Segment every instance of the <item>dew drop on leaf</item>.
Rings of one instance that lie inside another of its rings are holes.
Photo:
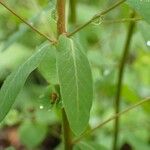
[[[30,22],[30,25],[33,26],[33,22]]]
[[[149,46],[150,46],[150,41],[147,41],[146,45]]]
[[[92,22],[92,24],[97,25],[99,25],[103,23],[103,16],[100,17]]]
[[[39,108],[42,109],[45,107],[42,105],[41,104]]]
[[[109,69],[105,69],[103,73],[104,77],[105,76],[109,75],[110,71]]]

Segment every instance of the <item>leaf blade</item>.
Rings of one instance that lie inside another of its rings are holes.
[[[17,96],[24,84],[27,78],[32,71],[37,68],[37,67],[44,57],[48,51],[49,50],[45,48],[49,45],[48,44],[44,45],[41,46],[38,51],[34,54],[23,64],[14,72],[6,79],[1,89],[0,94],[0,123],[3,120],[11,108],[11,107],[15,101],[15,100]]]
[[[61,36],[57,47],[58,52],[57,53],[57,65],[58,75],[60,87],[61,95],[65,110],[70,124],[71,128],[75,134],[79,135],[80,134],[85,130],[88,124],[93,95],[93,88],[91,71],[89,63],[87,58],[83,52],[80,48],[78,44],[71,39]]]
[[[146,0],[127,0],[127,3],[134,9],[141,14],[141,15],[150,25],[150,16],[149,18],[150,14],[150,10],[149,12],[150,8],[150,1]]]
[[[56,55],[55,50],[56,50],[54,46],[53,49],[49,50],[47,54],[40,64],[38,68],[38,69],[43,76],[47,81],[48,83],[52,84],[56,84],[58,83],[58,79],[56,69]]]

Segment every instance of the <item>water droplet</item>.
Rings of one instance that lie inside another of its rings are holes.
[[[45,107],[42,105],[41,104],[39,108],[42,109]]]
[[[33,22],[30,22],[30,25],[33,26]]]
[[[103,16],[100,17],[92,22],[94,25],[99,25],[103,23]]]
[[[111,70],[107,69],[105,71],[104,69],[103,75],[105,76],[109,75],[110,71]]]
[[[147,41],[146,45],[149,46],[150,46],[150,41]]]

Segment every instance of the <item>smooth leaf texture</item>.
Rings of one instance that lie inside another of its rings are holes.
[[[60,86],[60,90],[63,103],[72,131],[77,135],[80,135],[86,128],[88,124],[91,106],[92,106],[93,90],[92,78],[90,66],[87,58],[84,53],[80,48],[79,44],[74,42],[73,40],[68,38],[64,36],[61,36],[57,47],[57,57],[56,61],[58,73],[59,82]]]
[[[2,87],[0,93],[0,122],[2,121],[9,111],[11,107],[15,101],[15,100],[17,96],[24,84],[27,78],[32,71],[37,68],[40,63],[43,59],[47,53],[49,49],[47,47],[50,45],[48,44],[43,44],[35,54],[34,54],[23,64],[14,72],[7,78]]]
[[[46,136],[47,130],[47,126],[46,126],[42,124],[40,124],[36,122],[31,122],[27,121],[29,122],[25,122],[20,126],[19,131],[19,136],[22,143],[22,144],[26,145],[29,149],[34,148],[40,144],[44,139]]]
[[[146,43],[149,41],[150,41],[150,32],[147,31],[150,31],[150,24],[146,23],[148,22],[142,21],[139,23],[138,24],[139,30],[140,30],[142,35],[144,39],[146,44],[148,45],[146,46],[150,46]]]
[[[88,142],[90,141],[86,142],[80,142],[76,145],[75,146],[73,150],[108,150],[106,148],[101,145],[98,144],[94,142]]]
[[[48,82],[52,84],[56,84],[58,83],[58,79],[56,69],[56,56],[55,47],[54,47],[50,49],[45,57],[41,63],[38,68],[41,73]]]
[[[127,0],[127,3],[138,12],[139,12],[144,19],[150,24],[150,0]]]

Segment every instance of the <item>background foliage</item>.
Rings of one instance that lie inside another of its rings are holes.
[[[50,77],[53,83],[57,82],[54,74],[44,74],[44,68],[38,67],[28,78],[25,85],[12,108],[7,116],[0,125],[0,148],[19,149],[57,149],[61,149],[61,134],[60,136],[61,117],[60,113],[56,107],[51,107],[49,98],[50,96],[49,91],[54,90],[54,87],[48,85]],[[78,33],[78,37],[81,45],[87,55],[92,68],[92,72],[94,84],[94,96],[89,125],[89,129],[95,126],[100,122],[110,116],[114,113],[114,102],[117,80],[117,74],[127,32],[128,23],[117,23],[105,22],[105,20],[111,20],[116,19],[129,18],[131,8],[125,3],[102,18],[91,24]],[[123,87],[121,101],[121,110],[137,102],[143,98],[149,96],[150,92],[150,27],[148,23],[150,17],[146,17],[147,22],[141,20],[137,22],[135,28],[129,55],[126,63],[126,67],[124,77]],[[0,85],[2,85],[5,78],[35,52],[37,46],[41,45],[45,40],[22,23],[15,17],[10,14],[7,10],[0,6]],[[149,118],[150,108],[147,104],[132,111],[121,118],[121,122],[119,144],[120,149],[128,148],[130,150],[150,150],[150,141],[149,126],[150,120]],[[39,30],[53,39],[56,37],[56,19],[55,0],[6,0],[5,3],[12,8],[21,16],[30,22]],[[112,123],[108,123],[107,125],[93,133],[92,135],[87,137],[76,146],[75,149],[87,149],[91,150],[92,148],[96,150],[101,149],[111,150],[112,144],[112,138],[113,127]],[[76,23],[81,24],[85,22],[97,12],[111,5],[115,0],[78,0],[77,7],[77,18]],[[68,29],[70,32],[76,26],[69,20]],[[133,7],[140,6],[134,4],[130,0],[128,1]],[[45,59],[43,63],[47,64],[48,63]],[[144,9],[150,5],[150,4],[144,6]],[[69,8],[68,9],[67,13],[69,18]],[[138,11],[143,14],[143,10]],[[141,15],[137,13],[137,18]],[[55,65],[55,58],[53,62]]]

